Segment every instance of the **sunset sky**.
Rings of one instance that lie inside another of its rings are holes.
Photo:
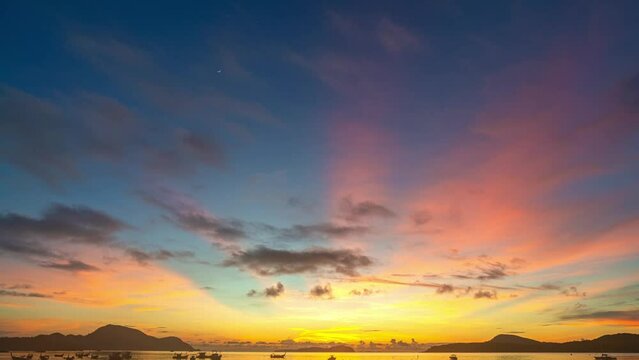
[[[83,334],[108,323],[133,326],[155,336],[175,335],[196,344],[232,342],[372,342],[386,344],[392,339],[408,342],[484,341],[499,333],[511,333],[542,340],[562,341],[639,330],[639,1],[190,1],[184,2],[0,1],[0,247],[0,336],[22,336],[54,332]]]

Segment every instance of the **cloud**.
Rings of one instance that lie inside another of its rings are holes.
[[[411,32],[406,28],[399,25],[387,18],[384,18],[379,21],[377,32],[378,37],[381,44],[389,53],[396,54],[409,51],[416,51],[422,49],[422,43],[419,37],[415,34]]]
[[[177,129],[173,135],[170,147],[166,145],[162,147],[147,149],[148,159],[147,164],[149,168],[162,174],[182,174],[195,172],[195,168],[200,165],[206,165],[219,168],[223,166],[225,161],[226,156],[221,146],[210,136],[206,137],[184,129]]]
[[[513,258],[508,262],[505,263],[500,261],[491,261],[488,256],[483,255],[478,257],[476,261],[469,262],[468,265],[472,266],[475,269],[459,274],[454,274],[453,277],[460,279],[475,279],[483,281],[488,280],[497,280],[516,274],[511,270],[519,269],[525,265],[526,261],[520,258]],[[457,250],[454,250],[454,255],[448,258],[456,260],[462,260],[465,258],[457,256]]]
[[[247,294],[247,296],[252,297],[257,296],[274,297],[272,298],[278,297],[283,294],[285,290],[284,286],[280,281],[276,284],[266,288],[261,292],[259,292],[255,290],[250,290]]]
[[[562,290],[561,293],[567,296],[576,297],[584,297],[586,296],[586,292],[580,292],[575,286],[571,286],[567,288]]]
[[[417,211],[413,213],[411,217],[414,225],[417,226],[421,226],[425,225],[429,222],[431,221],[432,217],[431,213],[429,211],[425,210],[420,210],[422,211]]]
[[[315,285],[315,286],[311,288],[310,293],[311,296],[316,298],[333,299],[332,287],[331,287],[330,283],[325,284],[327,285]]]
[[[639,310],[635,309],[633,310],[605,311],[596,311],[596,312],[569,314],[561,316],[561,320],[584,320],[591,319],[614,320],[619,320],[639,322]]]
[[[396,216],[395,212],[382,205],[371,201],[355,202],[349,197],[346,197],[341,200],[340,206],[341,216],[345,218],[346,220],[356,222],[366,218],[391,218]]]
[[[318,223],[320,224],[300,225],[295,225],[289,228],[276,229],[276,231],[279,235],[279,237],[287,239],[326,238],[341,238],[361,235],[369,232],[369,228],[364,226],[339,225],[331,223]]]
[[[100,269],[92,265],[90,265],[78,260],[68,260],[65,262],[43,262],[39,264],[42,267],[72,272],[88,272],[99,271]]]
[[[13,213],[0,214],[0,251],[16,253],[22,255],[49,258],[58,258],[62,256],[48,246],[54,242],[62,242],[72,244],[81,244],[102,245],[114,243],[116,233],[129,227],[127,224],[103,212],[83,206],[69,206],[58,204],[53,204],[38,218],[31,217]]]
[[[21,292],[13,290],[10,290],[0,289],[0,296],[19,297],[23,297],[44,298],[50,298],[51,296],[46,294],[34,292]]]
[[[196,255],[191,251],[172,251],[164,249],[157,250],[153,251],[146,251],[138,249],[132,248],[128,248],[124,251],[130,256],[141,265],[145,265],[149,262],[155,260],[160,260],[160,261],[172,259],[177,259],[192,258]]]
[[[349,293],[349,294],[357,296],[369,296],[379,292],[379,290],[377,291],[371,290],[373,289],[363,288],[362,290],[356,289],[351,290]]]
[[[497,298],[497,294],[495,290],[490,291],[481,289],[476,292],[475,293],[473,297],[476,299],[480,299],[484,298],[489,299],[495,299]]]
[[[437,288],[436,293],[439,294],[451,293],[454,291],[454,287],[452,285],[448,284],[442,284],[441,286]]]
[[[234,219],[224,219],[216,217],[204,209],[192,199],[185,195],[165,188],[161,188],[154,192],[145,191],[139,192],[142,199],[153,205],[158,207],[168,212],[168,217],[174,224],[187,231],[195,233],[205,238],[210,240],[213,244],[225,249],[237,249],[237,241],[248,237],[246,230],[246,224],[242,221]]]
[[[232,266],[249,270],[259,275],[265,276],[286,274],[315,273],[322,271],[329,271],[349,276],[357,276],[360,269],[372,265],[373,261],[368,257],[353,250],[345,249],[334,249],[314,248],[299,251],[274,249],[262,246],[253,249],[235,252],[223,262],[223,266]]]

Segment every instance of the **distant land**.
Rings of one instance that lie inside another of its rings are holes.
[[[278,350],[278,352],[333,352],[337,353],[344,352],[355,352],[354,348],[344,345],[335,345],[337,346],[325,347],[309,347],[294,349],[288,349]]]
[[[593,340],[572,341],[563,343],[542,342],[514,335],[498,335],[486,342],[466,343],[455,343],[433,346],[424,352],[439,352],[452,353],[475,352],[564,352],[577,353],[581,352],[590,353],[635,353],[639,352],[639,334],[620,333],[622,334],[606,335],[602,336]]]
[[[33,337],[0,337],[0,350],[11,351],[27,351],[48,350],[52,351],[71,350],[121,350],[184,351],[194,351],[193,347],[176,337],[157,338],[146,334],[139,330],[119,325],[106,325],[87,335],[64,335],[60,333],[55,333],[47,335],[40,335]]]

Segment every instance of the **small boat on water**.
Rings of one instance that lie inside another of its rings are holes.
[[[39,360],[49,360],[49,355],[44,354],[40,354],[39,356]]]
[[[285,358],[286,354],[286,352],[282,354],[271,353],[270,356],[271,359],[281,359]]]
[[[617,360],[617,358],[612,356],[610,356],[607,354],[604,353],[600,356],[594,356],[595,360]]]
[[[451,354],[449,357],[450,360],[458,360],[457,356],[455,354]]]
[[[333,355],[332,355],[327,359],[330,360],[336,360],[336,357]]]
[[[72,355],[67,355],[69,356],[63,356],[63,359],[66,360],[73,360],[76,358]]]
[[[26,360],[30,359],[29,355],[13,355],[13,353],[10,353],[11,357],[12,360]]]
[[[174,353],[172,357],[172,358],[177,360],[188,359],[188,354],[176,353]]]

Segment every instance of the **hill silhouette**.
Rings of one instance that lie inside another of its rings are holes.
[[[564,343],[542,342],[520,336],[504,334],[498,335],[486,342],[464,343],[455,343],[433,346],[425,352],[443,352],[452,353],[475,352],[587,352],[634,353],[639,352],[639,334],[622,333],[622,334],[605,335],[593,340],[589,340],[573,341]]]
[[[147,335],[139,330],[123,326],[110,324],[99,328],[87,335],[64,335],[60,333],[55,333],[47,335],[40,335],[33,337],[0,337],[0,349],[13,351],[60,350],[82,350],[86,349],[115,350],[144,350],[167,351],[171,350],[188,351],[194,350],[190,345],[175,337],[158,338]]]

